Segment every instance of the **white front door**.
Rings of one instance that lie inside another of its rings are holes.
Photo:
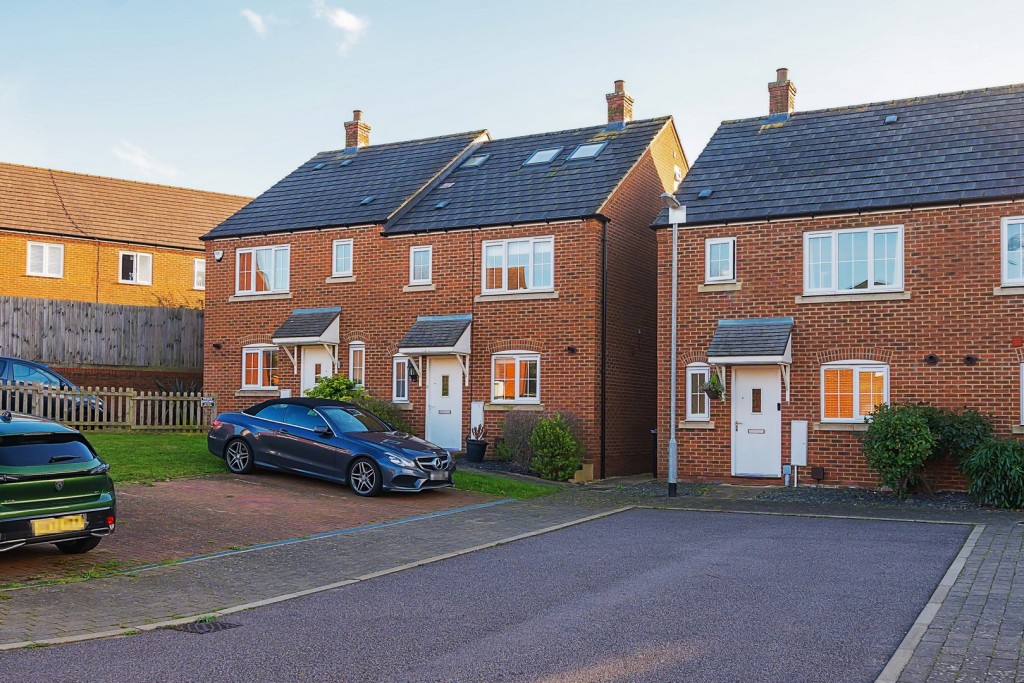
[[[463,371],[459,360],[453,356],[428,357],[427,366],[427,408],[425,426],[426,440],[449,450],[462,450],[462,403]]]
[[[334,374],[333,358],[323,346],[304,346],[302,350],[301,377],[301,389],[302,395],[316,384],[318,378],[324,376],[330,376]]]
[[[774,366],[734,366],[730,395],[732,407],[732,448],[733,476],[781,477],[781,383],[780,370]]]

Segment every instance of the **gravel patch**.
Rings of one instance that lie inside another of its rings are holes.
[[[947,492],[931,494],[912,494],[901,500],[895,493],[863,489],[852,489],[805,487],[772,489],[757,495],[756,500],[815,504],[837,504],[860,507],[930,508],[952,510],[985,510],[991,508],[976,503],[967,494],[959,492]]]

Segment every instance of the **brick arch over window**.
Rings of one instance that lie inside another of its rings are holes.
[[[240,346],[246,346],[256,344],[272,344],[272,334],[260,334],[258,335],[251,335],[240,338],[239,343]]]
[[[853,359],[873,361],[886,364],[890,364],[893,352],[888,350],[864,347],[850,347],[833,349],[817,353],[816,356],[819,364],[823,364]]]
[[[354,342],[364,342],[370,335],[364,331],[354,331],[344,336],[344,344],[350,344]]]
[[[1015,348],[1017,362],[1024,363],[1024,348]]]
[[[389,356],[393,356],[398,353],[398,348],[397,344],[392,344],[385,347],[386,355]]]
[[[708,364],[707,359],[706,351],[698,351],[686,355],[679,358],[679,363],[683,366],[698,363]]]
[[[506,339],[494,342],[488,346],[488,352],[492,354],[504,351],[516,350],[519,351],[529,351],[539,353],[541,352],[541,344],[535,340],[527,339]]]

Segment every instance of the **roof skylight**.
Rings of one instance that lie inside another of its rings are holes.
[[[523,165],[532,165],[549,163],[562,151],[562,147],[554,148],[539,150],[533,153],[526,161]]]
[[[893,114],[886,116],[886,117],[884,121],[885,124],[889,124],[897,122],[898,118],[898,116],[894,114]]]
[[[489,158],[490,154],[479,154],[477,155],[473,155],[462,164],[462,168],[478,168]]]
[[[342,166],[346,166],[352,163],[353,159],[345,159],[341,161],[339,165]]]
[[[698,195],[698,199],[705,199],[709,198],[712,194],[713,190],[709,188],[705,188],[700,191]]]
[[[315,165],[312,169],[313,170],[318,170],[324,167],[326,163],[320,162]]]
[[[606,142],[601,142],[597,143],[587,143],[579,145],[570,155],[568,158],[569,161],[591,159],[597,157],[606,145]]]
[[[362,205],[366,205],[370,203],[374,200],[374,196],[367,196],[359,203]]]
[[[433,207],[436,209],[440,209],[444,208],[450,203],[449,200],[443,200],[439,202]]]

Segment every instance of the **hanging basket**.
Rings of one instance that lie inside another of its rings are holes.
[[[704,392],[708,397],[709,399],[716,400],[720,400],[723,395],[723,391],[720,389],[705,389]]]

